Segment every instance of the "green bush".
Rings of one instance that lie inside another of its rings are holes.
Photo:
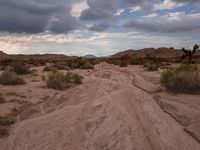
[[[0,84],[7,85],[16,85],[25,84],[25,80],[24,82],[23,78],[19,77],[16,73],[8,71],[4,71],[0,76]]]
[[[192,93],[196,91],[200,90],[200,76],[198,68],[196,65],[182,65],[177,68],[172,70],[167,70],[162,73],[160,81],[163,86],[168,90],[175,93]]]
[[[13,71],[18,74],[20,75],[29,74],[31,73],[30,68],[27,66],[21,63],[15,63],[11,66],[13,67]]]
[[[58,90],[62,90],[67,88],[70,87],[71,84],[81,84],[83,79],[83,77],[78,74],[70,72],[69,72],[65,74],[61,72],[55,72],[57,73],[53,73],[48,76],[46,83],[47,83],[47,87],[50,88]]]
[[[6,116],[0,116],[0,125],[5,126],[9,126],[15,123],[15,119],[9,115],[4,115]]]

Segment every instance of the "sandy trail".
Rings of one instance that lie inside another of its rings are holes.
[[[78,71],[85,76],[84,84],[61,93],[40,104],[39,107],[42,113],[36,117],[24,120],[17,123],[12,127],[10,135],[6,138],[0,140],[0,149],[3,150],[200,150],[200,145],[197,141],[184,131],[182,126],[168,114],[162,110],[153,97],[152,92],[156,91],[160,88],[154,84],[145,80],[141,75],[142,69],[137,66],[130,68],[132,69],[121,68],[103,63],[96,66],[95,70],[91,73],[84,71]]]

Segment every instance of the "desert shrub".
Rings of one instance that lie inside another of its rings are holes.
[[[147,64],[147,70],[150,71],[157,71],[159,69],[159,65],[155,63],[151,63]]]
[[[83,65],[82,69],[94,69],[94,65],[93,64],[89,62],[85,62]]]
[[[44,59],[31,58],[26,61],[27,63],[32,65],[35,66],[45,65],[46,63]]]
[[[12,63],[13,71],[16,73],[22,75],[26,74],[30,74],[31,72],[29,67],[21,63],[14,63],[13,65]]]
[[[52,71],[53,72],[57,72],[57,68],[55,66],[51,65],[48,65],[44,67],[43,71],[48,71],[46,72]]]
[[[43,71],[52,71],[52,66],[51,66],[48,65],[44,67]]]
[[[9,134],[8,133],[7,129],[3,128],[0,128],[0,138],[5,136]]]
[[[47,83],[47,87],[50,88],[58,90],[65,88],[65,83],[64,85],[65,78],[64,74],[59,72],[60,73],[53,73],[49,75],[47,81],[46,81]]]
[[[0,125],[5,126],[9,126],[15,123],[15,119],[9,115],[4,115],[6,116],[0,116]]]
[[[66,83],[70,83],[81,84],[82,82],[83,77],[80,75],[76,73],[68,72],[65,74],[65,81]]]
[[[7,85],[16,85],[25,84],[25,82],[23,78],[19,77],[16,73],[9,71],[4,71],[0,76],[0,84]]]
[[[135,58],[131,58],[129,62],[130,65],[139,65],[143,64],[144,60],[143,59],[138,57],[133,57]]]
[[[4,102],[4,98],[0,92],[0,103],[3,103]]]
[[[180,66],[176,68],[176,72],[180,72],[178,73],[183,72],[191,72],[198,71],[198,66],[194,64],[181,64]]]
[[[64,63],[58,62],[60,63],[54,63],[52,66],[52,67],[57,69],[60,70],[65,70],[69,71],[70,69],[70,67]]]
[[[0,60],[0,65],[5,66],[7,66],[15,62],[15,60],[10,58],[7,58]]]
[[[48,77],[46,81],[47,87],[50,88],[58,90],[66,89],[67,88],[71,86],[69,85],[76,84],[81,84],[83,79],[83,77],[78,74],[70,72],[69,72],[65,74],[61,72],[57,72],[55,73],[51,73]]]
[[[196,91],[200,90],[200,76],[198,67],[195,65],[182,65],[172,70],[167,70],[162,73],[160,81],[163,86],[168,90],[175,93],[192,93]]]
[[[127,67],[128,66],[128,62],[124,60],[125,61],[121,61],[120,63],[120,67]]]

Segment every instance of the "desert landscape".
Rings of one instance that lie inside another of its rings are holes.
[[[0,0],[0,150],[200,150],[200,0]]]
[[[149,150],[168,150],[172,149],[176,150],[198,150],[200,147],[200,106],[199,83],[195,90],[185,91],[168,91],[162,84],[160,80],[163,73],[168,70],[182,66],[185,70],[194,68],[193,64],[181,64],[179,56],[171,54],[171,50],[165,48],[165,56],[161,51],[164,49],[139,50],[137,56],[130,51],[125,51],[106,58],[82,58],[65,56],[47,55],[36,56],[20,55],[8,55],[2,52],[0,86],[1,99],[0,110],[0,128],[1,132],[0,145],[2,150],[73,150],[82,150],[86,149],[90,150],[130,150],[134,149]],[[24,80],[21,82],[8,82],[10,72],[14,72],[17,77]],[[5,83],[1,81],[2,77],[5,72],[9,73],[4,79]],[[71,82],[64,84],[65,80],[62,80],[62,75]],[[179,62],[162,61],[168,58],[171,60],[179,60]],[[198,60],[198,53],[193,57]],[[183,52],[176,50],[181,54]],[[162,58],[159,54],[163,54]],[[72,76],[76,76],[76,80]]]

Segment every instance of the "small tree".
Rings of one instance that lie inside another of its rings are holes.
[[[193,58],[193,56],[199,48],[199,45],[195,44],[197,45],[194,45],[193,50],[187,50],[184,48],[182,48],[183,53],[184,53],[181,58],[181,61],[186,58],[188,57],[189,62],[191,63]]]

